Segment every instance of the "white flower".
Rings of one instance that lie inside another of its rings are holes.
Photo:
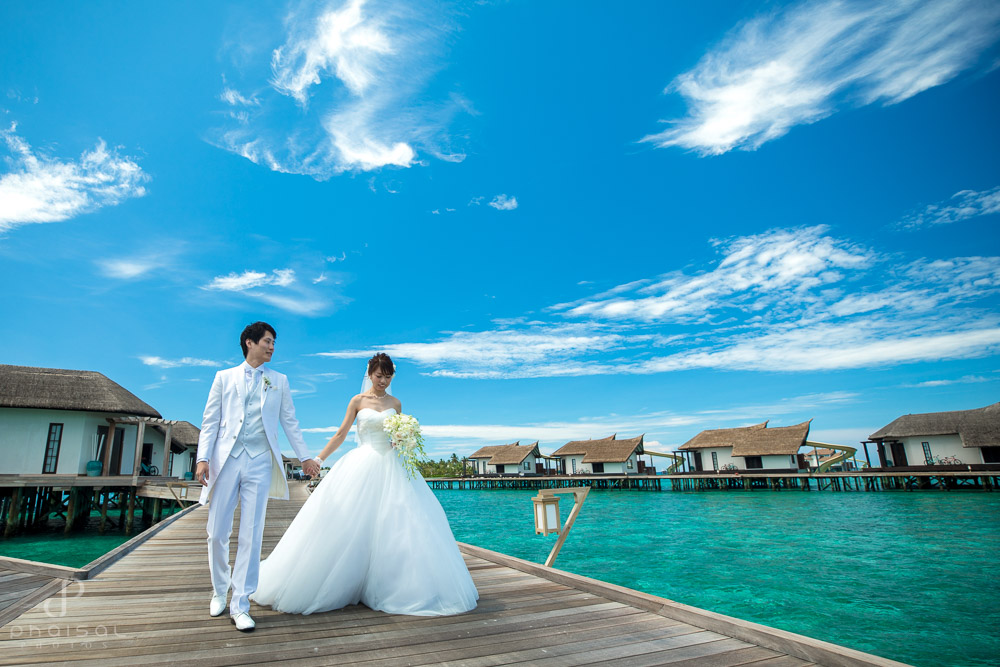
[[[412,479],[419,474],[419,462],[426,456],[423,445],[423,439],[418,420],[411,415],[401,414],[394,414],[389,416],[384,420],[383,429],[390,437],[397,454],[400,458],[402,464],[408,475]]]

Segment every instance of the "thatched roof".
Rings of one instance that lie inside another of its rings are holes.
[[[496,453],[507,447],[519,445],[519,441],[511,444],[495,446],[484,446],[469,456],[470,459],[490,459]]]
[[[794,455],[805,445],[811,420],[799,424],[785,427],[767,428],[767,421],[760,424],[739,428],[707,430],[703,431],[680,447],[680,449],[691,449],[732,447],[732,456]]]
[[[552,458],[557,457],[571,455],[586,455],[588,445],[596,443],[615,440],[617,434],[613,434],[606,438],[594,440],[595,439],[568,442],[553,453]]]
[[[173,424],[171,431],[171,448],[174,453],[183,453],[186,447],[197,447],[200,435],[200,429],[191,423],[186,421],[178,421]],[[156,430],[165,435],[167,427],[159,425],[152,425]]]
[[[783,427],[758,429],[748,432],[747,437],[733,446],[732,456],[744,457],[751,456],[782,455],[794,455],[798,453],[801,447],[805,446],[809,431],[811,420],[795,425]]]
[[[110,413],[162,418],[161,414],[126,389],[97,372],[16,366],[10,365],[0,365],[0,407],[46,409]]]
[[[748,432],[766,428],[768,421],[762,423],[746,427],[704,430],[683,445],[678,449],[689,449],[714,448],[731,447],[747,438]]]
[[[537,440],[535,443],[528,445],[520,445],[516,443],[511,445],[504,446],[494,453],[489,463],[495,465],[520,465],[528,456],[533,454],[536,458],[540,456]]]
[[[985,407],[969,410],[903,415],[868,437],[873,441],[882,441],[908,437],[957,434],[961,437],[964,447],[980,447],[1000,445],[1000,402]]]
[[[538,442],[528,445],[520,445],[518,441],[511,444],[496,446],[486,446],[481,448],[467,458],[474,459],[488,459],[488,463],[492,465],[519,465],[530,455],[537,457],[541,456],[538,446]]]
[[[643,454],[644,434],[633,438],[617,440],[615,433],[606,438],[571,442],[555,451],[552,457],[576,455],[584,455],[583,462],[588,463],[621,462],[625,461],[634,453]]]

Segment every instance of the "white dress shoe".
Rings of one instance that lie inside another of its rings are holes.
[[[218,617],[226,610],[227,604],[227,599],[226,595],[213,595],[210,604],[210,615],[213,617]]]
[[[231,621],[235,624],[237,630],[244,632],[252,632],[255,628],[255,623],[248,613],[242,612],[234,616],[231,617]]]

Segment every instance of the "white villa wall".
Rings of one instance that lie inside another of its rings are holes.
[[[20,474],[33,475],[42,474],[43,464],[50,424],[62,423],[63,429],[55,474],[86,474],[86,463],[94,459],[98,427],[109,425],[106,418],[115,416],[106,413],[20,408],[0,408],[0,474]],[[124,432],[121,461],[121,474],[132,474],[137,430],[137,425],[119,425],[116,429]],[[143,440],[153,444],[152,465],[163,467],[164,435],[147,425]]]
[[[709,448],[694,450],[695,451],[700,451],[702,455],[702,464],[704,472],[714,472],[712,457],[714,451],[718,457],[718,464],[719,468],[731,463],[736,465],[741,470],[745,469],[745,463],[743,459],[739,457],[731,457],[732,447],[726,447],[724,448]],[[691,458],[694,458],[692,453]]]
[[[562,466],[565,474],[592,474],[592,469],[590,465],[583,463],[584,454],[561,456]],[[573,467],[575,462],[576,467],[575,472]]]
[[[936,435],[901,438],[905,451],[908,465],[913,466],[926,465],[922,442],[928,442],[930,447],[932,456],[936,458],[954,456],[964,464],[977,464],[983,462],[981,449],[974,447],[967,448],[963,446],[961,438],[958,434],[950,434],[946,435]],[[887,444],[886,449],[886,456],[891,459],[891,450]]]
[[[782,469],[797,468],[797,461],[788,455],[769,455],[762,457],[762,465],[764,470]]]

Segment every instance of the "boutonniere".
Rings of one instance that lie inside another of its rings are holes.
[[[265,391],[269,390],[272,386],[272,384],[270,380],[267,376],[263,376],[263,380],[265,387]]]

